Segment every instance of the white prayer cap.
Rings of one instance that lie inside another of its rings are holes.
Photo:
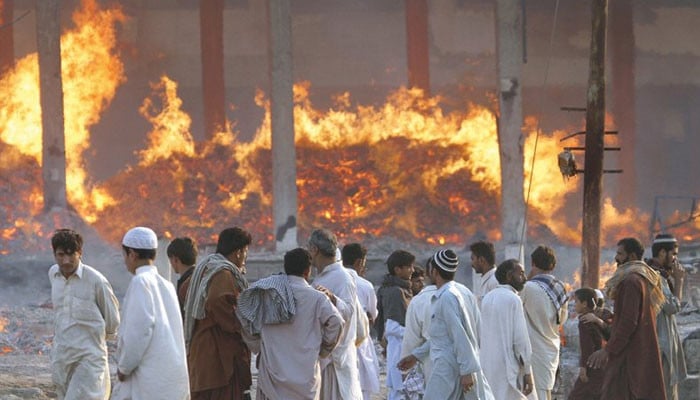
[[[445,271],[450,272],[456,272],[459,262],[458,257],[454,251],[450,249],[444,249],[435,253],[433,257],[433,261],[436,266]]]
[[[155,233],[152,229],[145,227],[136,227],[129,230],[124,236],[122,242],[123,245],[134,249],[157,249],[158,245],[157,241],[157,237]]]
[[[596,294],[596,299],[600,299],[604,300],[605,299],[604,295],[602,291],[598,289],[594,289],[594,290]]]

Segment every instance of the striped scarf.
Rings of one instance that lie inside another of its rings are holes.
[[[240,294],[236,312],[239,319],[245,330],[254,335],[259,335],[263,324],[277,324],[289,322],[296,312],[296,306],[289,280],[286,274],[280,273],[259,280],[254,283],[247,289]]]
[[[557,324],[560,324],[559,317],[559,311],[563,305],[567,302],[567,297],[566,290],[562,282],[557,279],[552,275],[546,274],[539,274],[529,280],[543,289],[552,302],[557,312]]]
[[[247,280],[242,275],[238,268],[222,255],[218,253],[214,253],[204,258],[196,267],[191,278],[185,303],[184,324],[185,343],[188,347],[194,331],[195,320],[200,320],[206,317],[206,312],[205,307],[208,294],[208,288],[211,278],[217,273],[222,270],[226,270],[232,273],[239,293],[246,289],[248,286]]]

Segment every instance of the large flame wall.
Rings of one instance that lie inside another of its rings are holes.
[[[501,181],[494,111],[473,103],[466,109],[448,111],[441,96],[427,97],[419,90],[397,89],[380,105],[354,104],[350,93],[339,94],[330,110],[317,110],[309,99],[310,83],[295,84],[295,123],[301,236],[318,225],[334,230],[345,240],[375,241],[385,236],[408,242],[462,245],[473,237],[500,239],[499,201]],[[231,126],[209,141],[196,143],[191,132],[191,118],[184,110],[175,81],[165,76],[152,84],[152,95],[144,100],[139,112],[151,124],[143,149],[137,151],[138,162],[103,182],[93,182],[84,165],[85,152],[90,146],[90,127],[97,123],[121,84],[127,79],[117,49],[117,27],[127,19],[119,8],[100,8],[94,0],[84,0],[82,8],[73,14],[74,27],[64,33],[61,40],[65,106],[68,199],[78,214],[107,240],[117,242],[125,230],[134,225],[148,225],[166,237],[189,235],[201,242],[212,242],[223,227],[240,224],[253,232],[257,246],[272,245],[270,130],[269,103],[261,91],[255,99],[266,114],[252,142],[240,142]],[[2,254],[44,243],[47,234],[67,221],[41,216],[41,132],[36,53],[19,60],[14,69],[0,78],[0,146],[2,162],[3,199]],[[555,240],[576,245],[580,240],[580,185],[576,179],[564,182],[555,163],[565,131],[539,132],[537,152],[533,152],[538,123],[529,117],[524,127],[526,192],[532,175],[529,220],[531,240]],[[633,209],[618,210],[608,198],[603,207],[603,241],[609,243],[622,235],[646,235],[649,217]]]

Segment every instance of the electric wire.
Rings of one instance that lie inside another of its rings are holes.
[[[520,238],[519,249],[520,254],[519,259],[524,260],[524,243],[527,226],[529,204],[534,173],[534,166],[535,164],[540,131],[539,126],[539,120],[538,118],[535,128],[535,140],[531,165],[531,169],[528,180],[528,187],[525,201],[525,205],[522,229]],[[547,84],[552,55],[553,44],[556,31],[560,0],[556,0],[555,4],[552,27],[550,35],[549,46],[547,54],[544,73],[544,77],[542,85],[543,91]],[[541,115],[544,94],[541,94],[535,110],[535,115]]]

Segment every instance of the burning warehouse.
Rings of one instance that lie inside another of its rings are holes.
[[[313,228],[323,226],[338,233],[342,241],[407,243],[420,249],[444,245],[459,248],[478,237],[508,244],[524,239],[573,247],[581,246],[583,177],[563,180],[556,161],[564,146],[586,146],[582,137],[562,143],[562,139],[585,128],[583,114],[563,112],[561,106],[586,107],[591,11],[589,2],[573,2],[554,9],[549,2],[461,1],[292,1],[288,10],[273,7],[286,2],[165,0],[63,1],[0,0],[0,253],[0,269],[20,255],[49,252],[48,236],[59,226],[85,227],[104,243],[115,244],[130,225],[149,225],[166,239],[187,234],[201,243],[212,243],[223,226],[241,225],[253,232],[255,250],[270,251],[303,242]],[[650,237],[650,232],[668,227],[686,242],[698,240],[700,187],[690,173],[700,169],[697,109],[700,101],[698,29],[699,6],[683,0],[635,2],[612,1],[609,18],[608,78],[610,99],[604,115],[605,129],[620,131],[605,144],[623,149],[606,155],[605,168],[623,169],[622,175],[605,175],[601,203],[601,245],[609,246],[622,236]],[[523,5],[526,17],[518,28],[509,14]],[[656,207],[653,202],[659,195],[671,195]],[[52,2],[54,15],[39,10]]]
[[[493,10],[488,1],[468,6],[450,1],[432,2],[428,16],[430,47],[427,66],[412,68],[430,78],[428,88],[406,88],[406,61],[406,39],[399,40],[403,5],[386,2],[333,6],[297,1],[291,10],[293,58],[293,131],[296,147],[297,224],[301,238],[314,226],[328,226],[348,241],[390,236],[408,242],[461,245],[474,236],[501,240],[501,161],[497,131],[498,111],[491,99],[495,89]],[[249,66],[254,59],[266,66],[265,35],[254,35],[265,26],[264,4],[235,2],[223,5],[223,59],[227,108],[223,122],[203,132],[201,69],[191,60],[198,55],[196,2],[175,6],[157,2],[85,2],[62,6],[61,62],[65,137],[67,203],[107,241],[114,242],[126,225],[150,223],[167,238],[185,231],[204,242],[211,241],[221,226],[237,224],[253,228],[257,246],[272,249],[275,242],[272,145],[273,115],[266,68]],[[522,65],[524,189],[529,189],[528,236],[575,245],[580,239],[581,178],[563,182],[555,165],[561,138],[581,128],[581,118],[551,108],[584,101],[586,71],[575,64],[557,67],[561,58],[585,60],[582,38],[565,50],[566,44],[589,29],[588,18],[574,16],[583,6],[560,10],[558,18],[571,24],[553,30],[551,53],[543,42],[542,26],[553,23],[546,7],[532,2],[529,12],[544,23],[525,25],[527,62]],[[0,120],[5,188],[23,201],[5,206],[2,253],[21,250],[27,242],[54,229],[38,221],[48,197],[41,184],[42,138],[38,64],[32,23],[40,16],[30,13],[12,24],[16,62],[2,75],[2,112]],[[667,121],[668,133],[649,132],[644,120],[634,133],[620,133],[624,156],[608,156],[610,163],[622,164],[631,153],[633,161],[622,176],[606,177],[601,243],[609,243],[624,233],[648,237],[650,217],[647,191],[628,185],[642,176],[655,181],[646,164],[658,164],[643,144],[661,135],[682,146],[681,152],[697,146],[696,139],[678,119]],[[674,182],[680,168],[665,162],[665,190],[696,197],[698,188]],[[653,43],[639,43],[638,68],[655,69]],[[647,5],[634,8],[640,16],[655,12],[660,22],[679,9]],[[633,104],[612,106],[624,111],[607,113],[606,126],[614,130]],[[651,83],[643,74],[636,84],[639,103],[649,104],[643,95]],[[642,17],[636,24],[641,41],[655,25]],[[387,38],[378,27],[368,28],[386,18],[396,26]],[[335,60],[337,50],[324,45],[333,39],[346,46],[342,60]],[[14,1],[14,16],[31,10],[31,2]],[[687,172],[698,162],[696,158],[675,157]],[[361,55],[363,40],[371,44],[380,57]],[[542,62],[553,63],[542,87]],[[328,30],[321,44],[311,40],[316,32]],[[472,22],[470,29],[457,23],[460,17]],[[444,59],[455,53],[457,67]],[[680,212],[671,217],[682,221],[688,213]],[[351,29],[350,20],[368,29]],[[683,227],[696,232],[697,221]],[[650,162],[633,162],[638,156]]]

